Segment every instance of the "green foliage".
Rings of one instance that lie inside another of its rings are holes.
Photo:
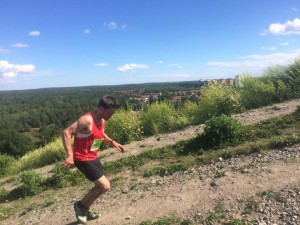
[[[278,192],[274,190],[271,188],[269,189],[267,189],[267,190],[260,193],[261,198],[262,197],[264,197],[269,201],[276,201],[280,200],[281,195],[280,192]]]
[[[44,200],[43,206],[46,207],[50,206],[56,203],[58,200],[56,197],[50,196],[50,197]]]
[[[56,163],[54,170],[54,174],[49,178],[47,179],[46,183],[48,187],[57,188],[62,188],[70,186],[74,186],[79,184],[84,181],[84,177],[81,172],[77,171],[79,170],[73,171],[72,170],[62,167],[60,164]]]
[[[240,93],[241,99],[241,104],[247,109],[257,108],[263,106],[268,105],[272,103],[275,96],[275,87],[274,83],[269,80],[263,81],[264,80],[257,77],[253,77],[249,75],[243,75],[241,79],[242,87],[239,93]]]
[[[188,124],[193,124],[191,125],[200,124],[202,122],[202,118],[199,116],[200,112],[200,108],[198,103],[189,101],[187,101],[184,105],[184,106],[182,110],[183,115],[188,119]]]
[[[143,130],[143,133],[148,136],[156,134],[169,132],[183,127],[186,125],[186,119],[178,114],[175,109],[172,105],[164,102],[160,103],[153,103],[146,111],[141,114],[140,118]]]
[[[145,171],[143,176],[146,177],[148,177],[156,175],[164,176],[171,175],[178,171],[184,171],[188,169],[192,164],[188,162],[184,163],[181,163],[171,164],[164,167],[163,166],[155,167],[151,169],[149,169]]]
[[[154,225],[172,225],[179,222],[179,219],[174,216],[175,217],[170,217],[158,219],[157,221],[152,224]]]
[[[0,202],[4,202],[6,199],[9,193],[6,189],[1,188],[0,191]]]
[[[10,156],[20,157],[26,154],[26,153],[34,148],[34,145],[31,139],[24,135],[14,130],[9,129],[5,129],[0,132],[0,153],[5,154],[12,155]]]
[[[125,144],[131,142],[131,141],[140,139],[142,135],[141,123],[136,113],[132,111],[119,110],[107,123],[106,126],[106,133],[111,137],[112,137],[119,142]]]
[[[11,207],[0,207],[0,221],[5,219],[9,217],[11,214],[12,216],[13,210],[13,208]]]
[[[298,105],[294,113],[292,114],[294,118],[298,121],[300,121],[300,105]]]
[[[7,171],[7,169],[10,165],[11,164],[15,162],[16,161],[14,157],[7,155],[1,155],[0,153],[0,176],[4,175]]]
[[[223,114],[230,115],[235,112],[239,112],[241,109],[239,101],[239,95],[236,94],[233,88],[221,85],[206,85],[201,88],[200,103],[199,101],[198,107],[191,105],[187,105],[188,109],[187,110],[187,115],[191,116],[191,120],[193,124],[197,124],[202,123],[207,120],[215,116],[219,116]],[[195,110],[194,113],[191,111]]]
[[[59,135],[58,134],[58,130],[59,130],[57,126],[54,124],[50,124],[52,125],[46,126],[41,128],[39,132],[39,137],[43,143],[44,145],[55,140]]]
[[[148,219],[149,220],[142,221],[142,222],[138,224],[141,225],[170,225],[177,224],[181,221],[175,216],[173,217],[171,217],[161,218],[156,221],[152,223],[152,221]]]
[[[42,190],[43,179],[42,178],[40,175],[33,171],[23,171],[19,176],[22,184],[20,188],[20,190],[23,196],[35,195],[41,192]]]
[[[206,122],[206,126],[204,132],[204,137],[211,146],[222,146],[222,145],[230,143],[231,144],[235,144],[239,142],[240,138],[240,132],[242,128],[242,125],[237,120],[225,115],[222,115],[218,117],[214,117]]]
[[[294,61],[294,62],[287,66],[285,70],[286,80],[287,83],[289,88],[290,97],[293,98],[299,98],[300,96],[300,58],[299,58]]]
[[[257,211],[259,207],[259,203],[252,197],[251,197],[247,199],[246,198],[244,212],[242,213],[247,214],[252,214],[252,213]]]
[[[55,140],[55,141],[48,144],[44,147],[35,150],[27,154],[18,160],[11,163],[7,171],[8,174],[15,174],[20,172],[21,171],[28,170],[41,167],[59,161],[63,160],[65,157],[65,151],[64,151],[62,143],[60,139]]]
[[[140,223],[138,224],[141,225],[152,225],[152,221],[148,219],[148,220],[143,221]]]

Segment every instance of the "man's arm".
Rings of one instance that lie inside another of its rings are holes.
[[[91,130],[91,118],[88,116],[83,116],[78,119],[78,120],[68,127],[62,132],[62,140],[67,156],[65,160],[64,165],[65,167],[69,167],[73,165],[74,163],[73,154],[73,150],[71,144],[72,136],[76,134],[76,132],[84,130],[88,132],[89,131]]]
[[[73,165],[74,164],[73,155],[73,150],[71,145],[71,141],[72,137],[76,132],[77,125],[77,121],[70,126],[65,129],[62,133],[62,140],[64,148],[66,152],[67,157],[66,158],[64,164],[65,167],[69,167]]]

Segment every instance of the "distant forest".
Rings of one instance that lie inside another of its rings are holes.
[[[185,82],[151,83],[140,84],[105,86],[72,87],[64,88],[49,88],[29,90],[13,91],[0,91],[0,128],[0,152],[10,154],[17,156],[21,156],[30,150],[37,147],[42,146],[51,141],[58,136],[62,129],[69,125],[81,115],[88,111],[92,111],[96,109],[100,97],[107,94],[115,96],[120,103],[122,108],[126,109],[138,107],[129,102],[130,93],[141,93],[146,94],[163,92],[164,93],[193,90],[198,89],[204,84],[200,81],[187,81]]]

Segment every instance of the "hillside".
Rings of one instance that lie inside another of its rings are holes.
[[[125,171],[110,177],[112,181],[112,189],[98,200],[95,205],[96,210],[101,210],[103,215],[100,220],[90,222],[89,224],[104,224],[108,225],[123,224],[137,225],[142,224],[150,224],[148,220],[162,222],[157,224],[194,224],[224,224],[233,218],[237,220],[235,224],[247,224],[246,221],[255,221],[255,224],[300,224],[300,145],[296,145],[270,150],[265,154],[253,154],[249,156],[241,156],[226,160],[221,158],[204,166],[195,166],[184,172],[178,172],[170,176],[144,178],[140,172]],[[23,209],[20,213],[0,222],[2,224],[77,224],[73,210],[73,202],[80,198],[91,185],[87,183],[83,186],[66,188],[58,191],[48,191],[36,196],[23,200],[19,200],[19,204],[24,204]],[[137,154],[146,149],[156,148],[175,143],[181,140],[190,139],[203,130],[203,125],[186,128],[180,131],[151,137],[126,145],[126,153],[122,156],[113,149],[109,149],[102,153],[104,157],[102,161],[109,161],[128,156]],[[255,123],[273,117],[293,112],[300,103],[299,99],[250,111],[233,116],[245,124]],[[50,173],[53,165],[37,170],[43,174]],[[8,202],[1,204],[1,207],[8,207],[13,204]],[[298,131],[294,131],[295,135],[299,135]],[[51,200],[52,204],[45,204]]]

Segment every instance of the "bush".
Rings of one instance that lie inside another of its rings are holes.
[[[48,187],[49,186],[55,188],[62,188],[70,186],[74,186],[78,184],[84,180],[84,175],[83,177],[82,173],[77,170],[74,173],[72,170],[65,168],[63,168],[60,164],[56,163],[54,170],[54,174],[46,181]]]
[[[0,188],[0,202],[4,202],[6,199],[9,193],[8,191],[2,188]]]
[[[55,140],[55,141],[48,144],[45,147],[39,148],[33,151],[26,154],[26,155],[10,164],[10,165],[7,171],[8,174],[16,174],[20,172],[21,171],[28,170],[41,167],[47,165],[63,160],[65,157],[65,152],[63,148],[62,142],[60,138],[59,138]]]
[[[298,121],[300,121],[300,105],[298,105],[294,113],[293,112],[293,117]]]
[[[276,91],[274,83],[269,80],[265,80],[265,78],[251,77],[253,76],[247,75],[242,77],[242,79],[241,83],[242,87],[240,91],[241,100],[241,104],[247,109],[258,108],[263,106],[270,105],[276,97]]]
[[[203,122],[201,117],[199,117],[200,112],[200,108],[198,104],[190,101],[187,101],[184,105],[184,106],[182,110],[183,114],[188,120],[188,124],[194,125],[199,124]]]
[[[20,188],[21,192],[22,192],[23,196],[34,195],[40,193],[42,190],[42,185],[43,181],[41,176],[35,172],[33,171],[24,171],[19,175],[22,185]]]
[[[219,116],[223,114],[227,115],[231,115],[232,113],[241,111],[239,100],[239,95],[235,94],[234,88],[221,85],[206,85],[201,88],[201,93],[199,107],[195,112],[195,119],[193,119],[199,123],[202,123],[211,118],[215,116]]]
[[[14,163],[16,161],[14,157],[7,155],[0,155],[0,176],[5,174],[7,172],[7,168],[8,168],[10,164]]]
[[[212,146],[220,146],[224,145],[229,144],[229,143],[234,144],[239,142],[240,134],[240,133],[242,129],[242,125],[237,120],[225,115],[222,115],[218,117],[214,117],[206,122],[206,126],[204,130],[204,139],[207,140],[208,144]]]
[[[31,150],[34,149],[34,144],[32,140],[28,137],[14,130],[6,129],[4,129],[0,131],[0,153],[4,154],[8,154],[15,157],[20,157],[24,155]]]
[[[178,114],[178,113],[173,106],[167,103],[163,102],[164,103],[153,103],[146,111],[142,113],[140,118],[142,123],[143,133],[148,136],[156,134],[169,132],[180,128],[184,127],[187,123],[186,119]]]
[[[140,139],[142,135],[141,123],[136,113],[131,111],[120,110],[107,122],[106,129],[106,133],[111,137],[115,139],[119,142],[123,144],[129,143],[129,142]]]

